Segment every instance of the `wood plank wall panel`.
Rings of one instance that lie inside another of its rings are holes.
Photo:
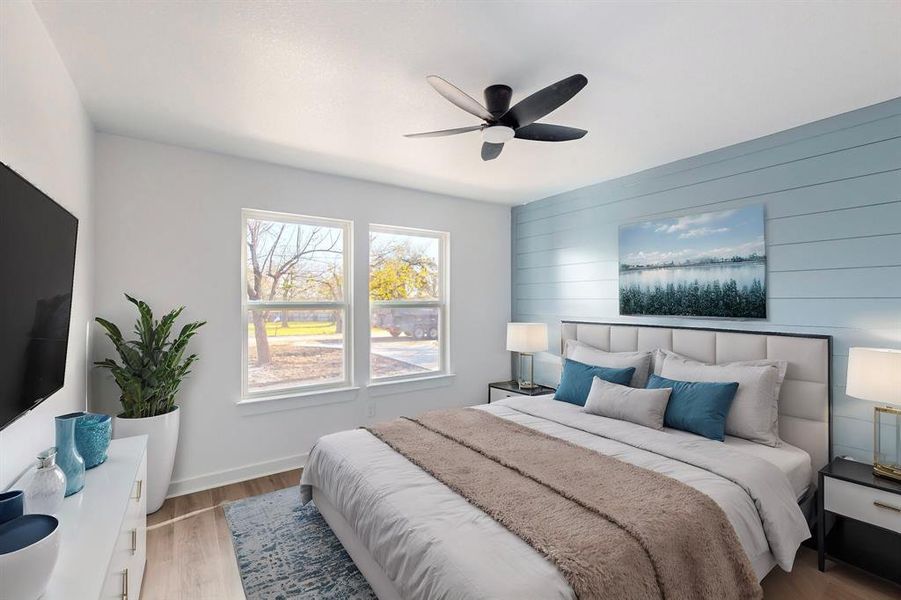
[[[552,352],[537,357],[536,379],[553,385],[559,372],[559,322],[568,319],[673,325],[716,326],[739,329],[823,333],[833,335],[834,453],[871,461],[873,404],[845,395],[848,347],[864,345],[901,348],[901,97],[880,104],[614,180],[579,189],[513,208],[512,226],[513,262],[512,312],[514,320],[548,322]],[[768,264],[768,319],[764,321],[732,321],[651,317],[620,317],[618,313],[618,227],[626,223],[755,204],[765,203]]]

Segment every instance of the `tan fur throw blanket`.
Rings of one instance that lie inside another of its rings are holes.
[[[475,505],[552,561],[563,574],[580,599],[636,599],[640,598],[695,599],[762,598],[762,592],[751,565],[723,511],[708,496],[681,482],[478,410],[454,409],[427,413],[416,419],[400,419],[366,428],[376,437]]]

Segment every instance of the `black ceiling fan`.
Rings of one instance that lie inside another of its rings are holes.
[[[405,135],[410,138],[440,137],[481,130],[483,142],[481,156],[484,161],[493,160],[499,156],[505,143],[515,138],[538,141],[556,142],[574,140],[582,137],[588,132],[582,129],[536,122],[571,99],[588,83],[585,75],[575,74],[530,95],[510,108],[512,90],[508,85],[496,84],[485,88],[484,95],[487,108],[459,89],[442,78],[434,75],[428,76],[427,81],[441,95],[456,106],[486,122],[480,125]]]

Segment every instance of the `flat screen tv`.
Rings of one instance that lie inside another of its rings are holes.
[[[0,430],[62,387],[64,380],[71,307],[78,221],[75,217],[6,165],[0,162],[0,294]]]

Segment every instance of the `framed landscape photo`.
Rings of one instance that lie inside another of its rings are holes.
[[[764,218],[764,205],[760,204],[732,210],[705,213],[624,225],[619,228],[619,294],[621,315],[657,315],[757,319],[766,319],[766,260]]]

